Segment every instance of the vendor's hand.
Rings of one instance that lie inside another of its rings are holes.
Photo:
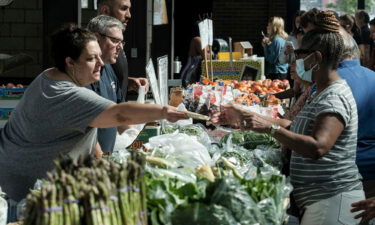
[[[375,218],[375,197],[353,203],[352,204],[351,206],[353,207],[351,210],[351,212],[357,212],[363,210],[365,210],[359,214],[355,216],[355,219],[362,218],[361,223],[362,224],[366,224],[373,218]]]
[[[162,110],[163,110],[163,118],[164,118],[171,122],[175,122],[179,120],[188,119],[186,113],[180,112],[177,111],[177,108],[170,106],[164,106]]]
[[[96,159],[102,159],[103,157],[103,152],[99,143],[98,141],[96,145],[94,148],[94,155]]]
[[[262,46],[264,47],[271,44],[271,42],[269,38],[268,37],[264,37],[262,40]]]
[[[149,84],[148,79],[144,78],[139,78],[129,77],[129,80],[128,91],[134,91],[138,92],[139,87],[141,86],[145,86],[145,89],[146,93],[148,92],[149,88]]]

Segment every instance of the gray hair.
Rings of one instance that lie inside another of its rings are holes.
[[[343,45],[344,45],[342,58],[340,61],[347,59],[359,59],[358,52],[355,52],[360,50],[358,50],[358,46],[356,43],[354,39],[345,29],[341,27],[340,29],[340,33],[343,39]]]
[[[124,31],[125,29],[124,25],[117,19],[113,17],[105,15],[99,15],[90,20],[87,26],[87,27],[90,31],[95,33],[106,34],[108,29],[114,27],[116,27],[121,30]]]

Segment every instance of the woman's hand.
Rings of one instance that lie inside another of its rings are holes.
[[[174,107],[170,106],[164,106],[162,110],[163,118],[164,118],[171,122],[175,122],[179,120],[188,119],[186,113],[180,112]]]
[[[147,93],[149,90],[149,84],[148,79],[144,78],[139,78],[129,77],[128,91],[138,91],[139,87],[141,86],[145,86],[145,92]]]
[[[375,197],[368,199],[353,203],[351,206],[354,208],[350,210],[352,211],[350,212],[357,212],[363,210],[365,210],[364,211],[354,217],[357,219],[362,217],[361,224],[366,224],[373,218],[375,218]]]
[[[243,129],[249,129],[259,133],[270,133],[272,124],[271,122],[264,119],[258,114],[253,112],[245,112],[243,116],[242,130]]]
[[[289,55],[294,53],[294,50],[292,46],[288,45],[286,45],[284,52],[285,55]]]
[[[271,42],[269,38],[268,37],[264,37],[262,40],[262,46],[264,47],[271,44]]]
[[[251,130],[262,133],[269,133],[272,123],[262,118],[259,114],[252,112],[244,110],[240,107],[236,105],[229,104],[221,107],[221,112],[215,113],[211,116],[211,120],[214,124],[229,125],[233,127],[242,129],[243,130]]]
[[[226,105],[224,105],[220,107],[220,111],[218,112],[214,112],[211,116],[211,122],[214,124],[225,125],[229,125],[237,128],[241,126],[242,118],[242,111],[238,106],[230,104]]]

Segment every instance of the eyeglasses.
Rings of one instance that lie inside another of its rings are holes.
[[[106,35],[106,34],[99,33],[101,36],[109,38],[112,43],[117,46],[120,44],[123,46],[125,46],[125,44],[126,42],[120,39]]]
[[[294,53],[296,57],[296,59],[298,59],[302,58],[302,55],[306,55],[311,53],[314,52],[306,49],[297,49],[293,51],[295,52]]]

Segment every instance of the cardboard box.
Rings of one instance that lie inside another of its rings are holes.
[[[134,142],[127,148],[132,149],[137,149],[142,148],[143,144],[148,143],[149,139],[152,137],[160,135],[161,127],[160,125],[146,125],[142,131],[140,133]]]
[[[230,60],[230,52],[218,52],[218,60]],[[235,51],[233,52],[232,53],[233,60],[238,60],[242,58],[242,53],[240,52]]]
[[[241,58],[244,56],[244,52],[245,53],[249,56],[253,55],[253,47],[250,42],[246,41],[242,41],[240,42],[234,42],[234,51],[236,52],[240,52],[242,57]]]
[[[0,88],[0,99],[4,100],[21,99],[24,94],[24,93],[26,90],[26,88]]]

